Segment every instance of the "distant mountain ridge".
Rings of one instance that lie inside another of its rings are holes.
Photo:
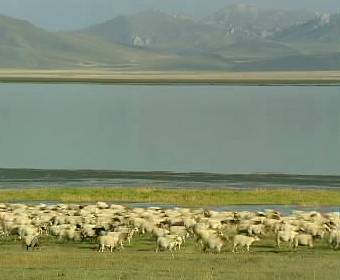
[[[188,49],[201,51],[207,45],[212,45],[216,40],[220,44],[229,44],[234,43],[233,39],[226,38],[224,30],[217,28],[211,27],[201,22],[186,18],[182,18],[172,14],[164,13],[158,10],[153,11],[149,11],[129,16],[119,16],[107,22],[95,25],[83,30],[76,32],[79,34],[84,34],[90,36],[99,36],[110,42],[146,47],[155,46],[160,49],[165,50],[173,50],[177,53]]]
[[[331,15],[329,14],[319,14],[314,19],[297,24],[278,33],[273,36],[274,40],[289,42],[297,42],[320,43],[339,43],[340,25],[340,15],[336,14]]]
[[[165,70],[241,70],[262,71],[303,69],[308,70],[338,70],[339,66],[335,62],[339,56],[339,32],[340,26],[339,15],[322,14],[317,12],[281,10],[265,10],[252,5],[239,4],[228,6],[202,19],[195,19],[187,15],[163,13],[159,8],[128,16],[121,15],[111,20],[82,29],[69,32],[51,32],[38,28],[27,22],[0,15],[0,68],[33,68],[37,69],[56,68],[81,68],[86,67],[101,68]]]
[[[108,42],[105,40],[100,40],[95,36],[83,36],[76,34],[50,32],[36,27],[29,22],[15,19],[0,14],[0,68],[52,69],[88,68],[143,69],[166,69],[170,70],[177,67],[184,69],[200,69],[204,68],[226,70],[232,66],[224,61],[224,63],[215,58],[210,58],[206,56],[180,56],[166,53],[154,52],[140,48]]]
[[[292,11],[279,9],[269,10],[261,9],[253,5],[237,4],[228,6],[205,18],[202,21],[208,25],[223,28],[229,30],[234,30],[231,32],[242,32],[257,36],[266,37],[271,34],[292,26],[298,23],[314,19],[318,13],[299,10],[294,10]]]

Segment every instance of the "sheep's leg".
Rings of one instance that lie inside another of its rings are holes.
[[[277,241],[277,247],[280,248],[281,248],[280,243],[280,239],[278,237],[276,241]]]
[[[237,249],[237,244],[234,244],[232,252],[235,253]]]
[[[250,247],[249,249],[250,245],[248,244],[246,245],[247,251],[248,252],[250,252]]]
[[[295,241],[294,244],[294,249],[297,249],[298,245],[298,242]]]
[[[217,248],[217,252],[220,253],[221,253],[221,246],[218,246]]]

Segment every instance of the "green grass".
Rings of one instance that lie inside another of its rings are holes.
[[[263,280],[336,280],[340,279],[340,262],[339,253],[329,248],[319,239],[315,244],[315,249],[299,248],[295,252],[286,247],[279,250],[274,247],[274,236],[262,237],[260,242],[254,244],[251,248],[252,253],[239,252],[235,254],[231,253],[231,245],[227,244],[222,250],[222,254],[213,254],[203,253],[199,246],[195,246],[191,236],[180,252],[176,252],[172,255],[168,252],[154,253],[156,245],[155,239],[148,236],[143,236],[132,240],[132,245],[125,245],[124,251],[98,253],[96,245],[88,242],[78,243],[68,242],[60,244],[56,241],[46,237],[42,241],[42,248],[40,252],[25,252],[20,242],[16,243],[7,239],[0,241],[0,280],[33,279],[39,280],[60,279],[70,280],[77,279],[99,279],[103,280],[110,279],[146,279],[155,280],[159,279],[222,280],[246,280],[250,279]]]
[[[4,190],[0,191],[0,202],[39,201],[57,201],[69,203],[74,202],[93,202],[97,201],[120,202],[148,202],[174,204],[211,206],[243,204],[281,204],[326,205],[340,205],[340,192],[328,190],[305,190],[283,189],[261,189],[241,191],[237,190],[195,190],[174,190],[151,188],[54,188],[49,189],[10,190]]]

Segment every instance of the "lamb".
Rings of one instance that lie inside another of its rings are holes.
[[[234,238],[233,244],[233,248],[232,252],[235,252],[237,250],[237,246],[240,245],[242,247],[246,246],[248,252],[249,252],[249,248],[252,243],[260,240],[257,236],[251,237],[253,236],[237,235]]]
[[[310,248],[314,248],[314,243],[313,236],[309,234],[299,234],[294,237],[294,246],[295,250],[299,245],[305,246],[309,246]]]

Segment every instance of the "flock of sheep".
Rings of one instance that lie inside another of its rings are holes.
[[[323,214],[313,211],[295,211],[292,215],[284,216],[280,213],[272,210],[267,210],[263,212],[223,212],[184,208],[168,209],[162,209],[157,207],[141,208],[134,208],[115,204],[109,205],[104,202],[100,202],[91,205],[65,204],[50,205],[0,204],[0,243],[2,237],[9,236],[25,241],[26,249],[40,247],[40,237],[44,235],[54,237],[63,240],[93,242],[97,243],[99,252],[103,252],[107,247],[111,252],[116,249],[124,250],[124,243],[130,244],[135,235],[145,235],[154,236],[156,252],[163,250],[179,250],[189,236],[193,237],[197,246],[201,246],[204,252],[221,252],[223,246],[228,243],[232,243],[232,252],[236,252],[239,247],[243,247],[249,252],[252,243],[260,240],[261,236],[273,237],[273,246],[281,247],[283,242],[288,243],[292,249],[301,246],[308,246],[313,248],[315,239],[320,239],[325,241],[327,247],[336,250],[340,248],[340,214],[335,212]]]

